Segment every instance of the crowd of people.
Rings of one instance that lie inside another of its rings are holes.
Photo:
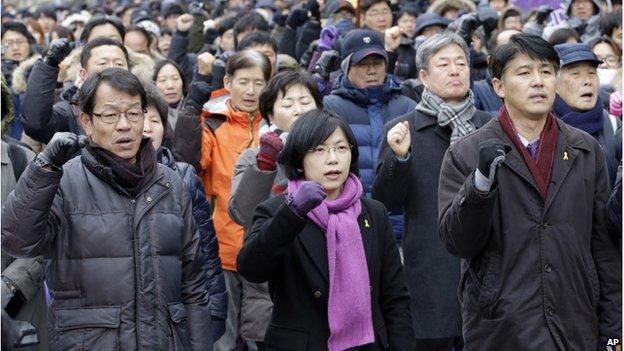
[[[476,350],[612,350],[622,342],[622,134],[622,13],[620,0],[568,0],[532,7],[521,0],[312,0],[152,1],[102,0],[31,8],[2,4],[2,145],[1,150],[2,350],[214,350],[218,351],[319,350],[471,351]]]

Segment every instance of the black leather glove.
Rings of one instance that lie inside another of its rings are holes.
[[[51,43],[46,55],[43,61],[48,65],[54,67],[58,67],[61,62],[70,54],[74,47],[74,43],[70,41],[66,38],[62,38],[55,40]]]
[[[324,80],[328,80],[331,72],[339,69],[341,61],[341,57],[337,50],[325,50],[321,55],[314,67],[314,73],[316,73]]]
[[[78,135],[68,132],[57,132],[50,141],[43,151],[36,156],[42,165],[48,164],[59,169],[70,159],[75,156],[78,151],[86,145],[87,141],[87,137],[83,135]]]
[[[295,30],[299,27],[303,25],[308,19],[308,10],[303,8],[298,8],[296,9],[291,11],[291,12],[288,16],[286,23],[290,28]]]
[[[213,89],[208,83],[204,82],[193,82],[190,87],[188,95],[188,104],[194,107],[198,110],[201,111],[205,102],[209,100],[211,93]]]
[[[502,143],[501,141],[494,139],[490,139],[479,143],[478,170],[486,177],[491,180],[495,180],[496,171],[499,165],[505,161],[505,157],[508,152],[511,151],[511,147]]]
[[[488,7],[486,7],[478,12],[478,18],[482,25],[487,38],[489,38],[492,32],[496,29],[498,25],[498,21],[499,17],[496,11]]]
[[[537,24],[542,25],[543,25],[553,11],[553,8],[549,5],[542,5],[538,7],[536,14],[536,18],[535,20]]]
[[[273,20],[277,26],[282,27],[284,27],[286,24],[287,16],[282,14],[281,13],[276,11],[273,16]]]
[[[474,32],[481,24],[481,22],[478,17],[477,13],[472,12],[464,15],[459,18],[458,28],[457,34],[461,36],[468,45],[470,45],[472,41],[472,36]]]
[[[305,5],[305,9],[310,12],[311,15],[315,20],[320,22],[320,16],[321,18],[320,10],[320,6],[317,0],[308,0]]]

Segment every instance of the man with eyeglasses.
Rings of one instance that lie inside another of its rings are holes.
[[[88,349],[93,350],[207,350],[211,344],[209,332],[211,317],[204,260],[189,194],[177,172],[157,162],[156,152],[150,139],[142,137],[147,100],[144,88],[136,76],[124,69],[110,68],[89,76],[80,89],[80,120],[89,138],[68,132],[56,133],[45,148],[28,167],[5,203],[2,213],[2,247],[4,253],[17,257],[31,257],[43,255],[50,260],[46,280],[52,297],[48,315],[52,326],[49,330],[50,350]]]
[[[616,156],[616,147],[621,148],[621,140],[615,138],[615,130],[621,126],[621,122],[614,117],[610,116],[602,100],[599,96],[600,83],[596,68],[602,63],[592,51],[588,44],[560,44],[555,46],[561,61],[561,69],[557,78],[557,95],[553,109],[557,116],[565,122],[590,134],[598,141],[604,151],[609,178],[612,186],[614,185],[618,166],[620,162]]]
[[[392,119],[398,117],[414,110],[416,103],[408,97],[400,94],[401,90],[400,84],[393,75],[387,73],[388,55],[384,48],[384,42],[377,32],[371,30],[357,29],[351,31],[344,37],[342,47],[342,73],[338,78],[337,86],[323,101],[324,109],[335,113],[343,119],[352,129],[356,138],[359,152],[359,167],[365,194],[371,196],[378,150],[383,138],[383,125]],[[398,211],[391,219],[397,238],[401,236],[403,225],[403,217]]]
[[[391,9],[391,4],[389,0],[363,0],[360,4],[360,24],[361,28],[375,30],[383,38],[384,36],[384,32],[392,26],[393,15]]]

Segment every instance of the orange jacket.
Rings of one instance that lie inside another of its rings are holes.
[[[202,179],[207,196],[214,200],[214,213],[213,218],[216,235],[219,243],[219,254],[224,270],[236,271],[236,259],[243,242],[244,228],[236,223],[228,216],[228,203],[231,193],[231,182],[235,165],[241,153],[248,148],[258,147],[258,132],[262,117],[258,112],[250,113],[235,110],[230,103],[229,93],[225,88],[212,93],[210,101],[205,105],[200,118],[202,127],[201,144],[201,157],[199,174]]]

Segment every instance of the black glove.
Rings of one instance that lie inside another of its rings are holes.
[[[305,5],[305,9],[310,12],[311,15],[315,20],[320,22],[320,16],[321,18],[320,11],[320,6],[317,0],[308,0]]]
[[[299,27],[303,25],[308,19],[308,10],[307,10],[303,8],[298,8],[294,10],[288,15],[286,22],[286,23],[290,28],[295,30]]]
[[[70,54],[74,47],[74,43],[70,41],[66,38],[62,38],[55,40],[51,43],[46,55],[44,62],[48,65],[54,67],[58,67],[61,62]]]
[[[543,25],[546,20],[550,15],[553,11],[553,8],[549,5],[542,5],[538,7],[536,14],[536,18],[535,20],[537,24],[542,25]]]
[[[276,25],[280,27],[284,27],[286,24],[287,16],[280,13],[281,12],[276,11],[273,16],[273,20]]]
[[[496,11],[488,7],[486,7],[478,12],[478,18],[482,25],[487,38],[489,38],[492,32],[496,29],[498,25],[498,21],[499,17]]]
[[[70,159],[76,155],[78,151],[86,145],[87,141],[87,137],[83,135],[78,135],[68,132],[56,132],[43,151],[36,156],[44,164],[48,164],[59,169]]]
[[[204,82],[193,82],[190,87],[188,95],[188,104],[194,107],[198,110],[201,111],[205,102],[209,100],[211,93],[213,89],[208,83]]]
[[[481,24],[481,22],[478,17],[476,13],[472,12],[464,15],[459,18],[458,29],[457,34],[461,36],[469,46],[472,41],[472,36],[474,32]]]
[[[316,63],[313,71],[325,80],[329,80],[330,73],[339,69],[341,61],[341,57],[337,50],[327,50],[322,53],[320,57]]]
[[[505,156],[512,148],[504,144],[500,141],[495,139],[490,139],[479,143],[478,170],[486,177],[491,180],[494,180],[497,168],[501,163],[505,161]]]

